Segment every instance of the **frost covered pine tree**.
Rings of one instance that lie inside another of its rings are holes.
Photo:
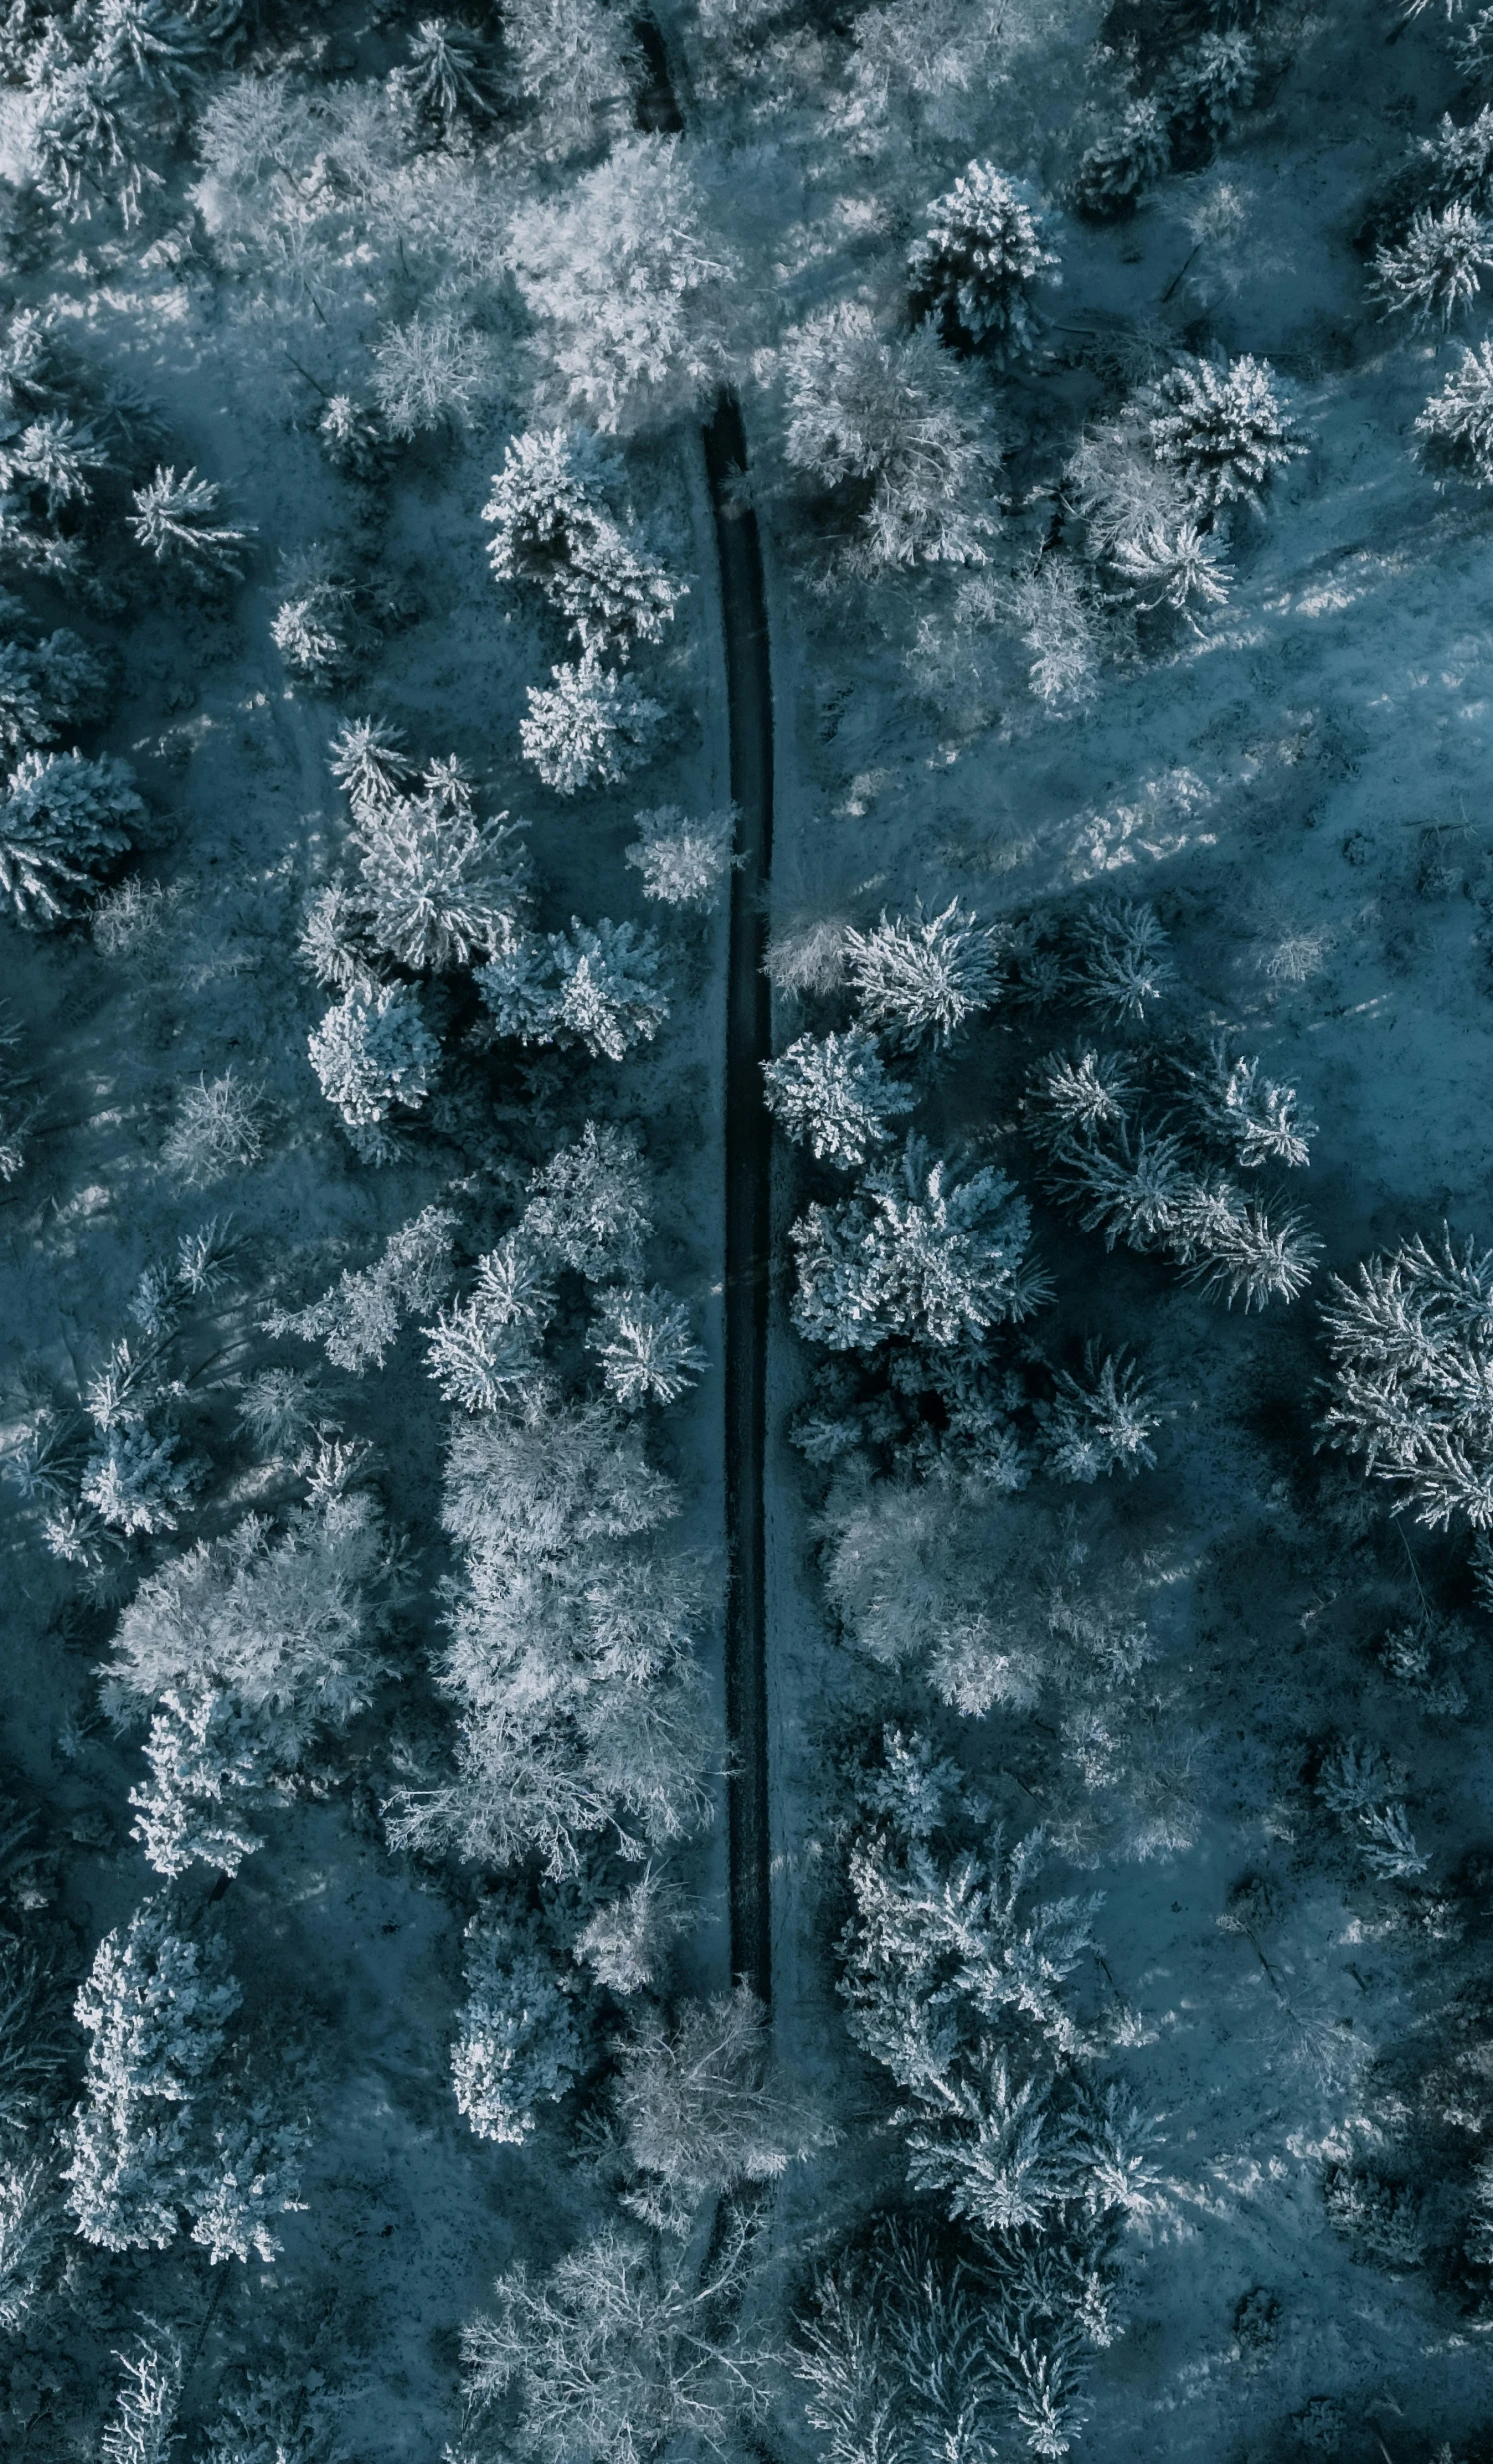
[[[1308,450],[1276,390],[1274,375],[1268,364],[1246,354],[1229,361],[1196,359],[1167,371],[1142,400],[1150,450],[1160,463],[1174,468],[1197,515],[1210,520],[1234,501],[1256,507],[1272,476]]]
[[[65,754],[25,753],[10,780],[0,811],[0,895],[8,900],[16,920],[32,929],[50,929],[71,920],[130,847],[146,815],[128,766],[108,754],[89,761],[75,751]]]
[[[309,1056],[325,1096],[338,1112],[357,1151],[373,1162],[385,1161],[398,1150],[388,1127],[397,1109],[413,1113],[421,1108],[440,1069],[440,1047],[424,1022],[417,997],[409,987],[351,989],[324,1017],[308,1038]]]
[[[965,339],[994,349],[1003,360],[1015,357],[1029,346],[1033,329],[1032,291],[1039,280],[1056,280],[1059,258],[1046,244],[1045,225],[1029,190],[988,164],[975,159],[947,192],[929,206],[926,232],[910,252],[909,269],[917,307],[938,317],[948,340]]]
[[[588,1346],[598,1354],[606,1391],[624,1412],[652,1404],[668,1407],[683,1398],[709,1364],[707,1355],[694,1340],[688,1308],[658,1287],[623,1286],[604,1289],[598,1300],[596,1318],[587,1335]]]
[[[1323,1318],[1333,1370],[1323,1430],[1327,1443],[1362,1460],[1367,1473],[1401,1492],[1431,1529],[1463,1524],[1480,1533],[1493,1527],[1493,1255],[1478,1252],[1472,1239],[1457,1248],[1445,1232],[1438,1248],[1420,1238],[1360,1263],[1355,1285],[1334,1276]]]
[[[454,763],[432,765],[425,773],[419,794],[363,799],[356,808],[353,841],[359,857],[358,934],[377,951],[416,972],[443,972],[507,944],[517,932],[527,890],[527,867],[522,846],[523,823],[511,823],[506,812],[486,821],[478,817],[471,785]]]
[[[649,761],[668,714],[619,670],[605,667],[593,649],[576,662],[552,666],[550,688],[527,687],[528,711],[519,728],[522,752],[547,788],[568,797],[586,788],[618,784]]]
[[[458,2107],[478,2137],[504,2144],[521,2144],[534,2133],[540,2105],[560,2101],[574,2084],[584,2062],[576,2017],[576,1983],[546,1944],[539,1921],[532,1915],[507,1913],[496,1901],[480,1909],[467,1926],[464,1970],[468,1995],[461,2008],[450,2062]]]
[[[494,527],[488,550],[491,569],[499,582],[522,581],[535,585],[569,623],[582,650],[612,651],[625,659],[634,640],[658,642],[688,587],[652,556],[641,533],[610,511],[621,485],[621,466],[587,430],[575,427],[525,433],[511,439],[482,518]]]
[[[735,808],[693,819],[675,805],[637,812],[634,819],[640,835],[624,852],[624,861],[641,874],[644,896],[669,907],[709,913],[719,905],[722,889],[734,863]]]
[[[495,399],[500,389],[494,343],[449,310],[437,310],[428,316],[417,314],[404,323],[387,325],[373,351],[375,403],[388,435],[404,442],[419,434],[472,427],[477,413]]]
[[[1403,240],[1377,250],[1372,267],[1373,290],[1385,316],[1404,314],[1416,327],[1437,325],[1444,331],[1478,301],[1485,272],[1493,265],[1493,225],[1464,201],[1456,201],[1439,212],[1417,211]]]
[[[1233,576],[1217,537],[1193,522],[1183,520],[1170,529],[1159,522],[1145,524],[1134,537],[1117,542],[1109,560],[1125,587],[1121,595],[1145,614],[1164,608],[1183,616],[1196,628],[1191,609],[1226,605]]]
[[[221,520],[221,489],[217,483],[197,478],[195,467],[180,474],[171,466],[159,466],[151,480],[133,493],[130,527],[138,544],[158,563],[174,565],[201,578],[212,575],[235,580],[242,574],[244,554],[253,537],[252,527],[233,527]]]
[[[840,1034],[800,1037],[775,1060],[762,1064],[767,1106],[788,1138],[808,1147],[816,1159],[854,1170],[864,1166],[874,1150],[891,1142],[891,1122],[915,1109],[913,1091],[887,1073],[875,1038],[856,1028]]]
[[[867,932],[847,927],[843,939],[848,969],[865,1022],[895,1048],[911,1050],[922,1044],[943,1048],[969,1019],[992,1004],[1000,990],[997,948],[993,932],[964,911],[956,897],[943,911],[927,916],[919,900],[914,917],[886,915]]]
[[[1167,117],[1158,96],[1146,96],[1128,102],[1113,127],[1102,132],[1088,147],[1081,159],[1074,179],[1073,200],[1080,212],[1095,220],[1117,219],[1134,213],[1142,195],[1164,175],[1171,163],[1171,140]]]
[[[1493,341],[1485,339],[1465,350],[1439,392],[1431,396],[1414,424],[1413,451],[1425,467],[1440,478],[1459,477],[1480,488],[1493,485]]]

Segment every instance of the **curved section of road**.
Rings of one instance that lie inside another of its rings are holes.
[[[770,988],[764,970],[773,816],[772,699],[763,569],[756,520],[740,485],[747,461],[740,411],[734,396],[723,392],[703,440],[716,528],[727,670],[731,794],[739,816],[730,902],[726,1038],[725,1171],[725,1377],[726,1515],[729,1569],[725,1671],[727,1732],[732,1765],[727,1784],[731,1970],[768,2004],[771,1998],[770,1850],[767,1745],[766,1579],[764,1494],[770,1235],[770,1123],[763,1099],[761,1065],[771,1054]]]

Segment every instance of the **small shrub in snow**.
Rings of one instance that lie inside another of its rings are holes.
[[[1193,603],[1206,607],[1226,604],[1232,575],[1216,536],[1185,520],[1170,530],[1158,523],[1146,526],[1135,538],[1117,542],[1110,560],[1126,587],[1122,595],[1145,613],[1164,607],[1189,617]]]
[[[1462,1519],[1478,1532],[1493,1528],[1493,1258],[1478,1254],[1470,1240],[1458,1251],[1446,1235],[1438,1250],[1419,1239],[1360,1263],[1356,1287],[1336,1277],[1323,1314],[1333,1369],[1323,1427],[1327,1443],[1362,1459],[1368,1473],[1391,1484],[1417,1508],[1420,1521],[1440,1529]]]
[[[33,929],[47,929],[68,920],[128,848],[146,813],[126,765],[108,755],[89,761],[76,751],[65,754],[26,753],[11,778],[0,812],[0,895],[8,900],[17,921]]]
[[[1024,186],[977,159],[929,209],[926,235],[914,246],[909,263],[916,299],[939,317],[946,333],[997,346],[1003,357],[1010,358],[1029,346],[1032,330],[1031,288],[1042,277],[1052,278],[1060,260],[1046,244],[1043,221]]]
[[[686,1393],[709,1364],[707,1356],[694,1340],[688,1308],[659,1288],[623,1287],[604,1290],[598,1301],[597,1314],[587,1336],[588,1346],[598,1353],[607,1392],[622,1409],[632,1411],[652,1402],[669,1407]]]
[[[1438,324],[1444,329],[1478,299],[1484,273],[1493,263],[1493,226],[1465,202],[1455,202],[1438,213],[1417,211],[1402,242],[1378,249],[1373,262],[1373,287],[1385,315],[1406,314],[1417,326]]]
[[[379,412],[391,436],[401,440],[450,426],[471,427],[476,412],[493,401],[500,390],[492,343],[446,310],[427,316],[415,315],[403,325],[388,325],[374,351],[374,392]]]
[[[819,312],[788,335],[781,356],[788,411],[785,451],[788,463],[853,508],[849,562],[870,574],[892,567],[934,563],[981,564],[996,526],[990,500],[1000,457],[976,375],[940,346],[931,324],[892,338],[879,333],[872,311],[861,302],[846,302]]]
[[[640,871],[645,896],[669,906],[709,912],[719,904],[721,889],[733,864],[735,809],[688,819],[679,807],[668,806],[640,812],[634,817],[641,836],[625,850],[625,862]]]
[[[1100,135],[1085,151],[1074,179],[1073,200],[1079,211],[1095,220],[1115,219],[1133,213],[1143,193],[1165,174],[1170,165],[1171,139],[1167,116],[1158,97],[1150,96],[1128,102],[1113,128]]]
[[[587,1121],[578,1140],[562,1149],[532,1176],[521,1229],[543,1253],[548,1251],[559,1263],[594,1281],[635,1270],[652,1228],[642,1156],[636,1140],[625,1131]]]
[[[989,1167],[960,1178],[913,1136],[900,1159],[871,1171],[857,1195],[830,1208],[816,1203],[793,1225],[790,1237],[797,1254],[797,1285],[791,1312],[799,1333],[834,1350],[870,1350],[892,1337],[941,1347],[977,1341],[992,1324],[1021,1321],[1046,1298],[1045,1285],[1029,1259],[1030,1212],[1008,1179]]]
[[[1117,1022],[1141,1022],[1147,1010],[1171,988],[1175,971],[1165,954],[1166,934],[1152,908],[1139,902],[1100,901],[1074,927],[1076,988],[1080,1001]]]
[[[254,534],[249,527],[234,528],[220,520],[221,490],[217,483],[198,479],[194,468],[179,475],[173,467],[159,465],[152,480],[134,492],[130,526],[137,541],[157,562],[174,563],[200,575],[215,574],[237,579],[242,571],[244,551]]]
[[[1122,1353],[1101,1355],[1093,1344],[1088,1345],[1081,1378],[1062,1370],[1055,1374],[1056,1398],[1047,1411],[1042,1432],[1048,1470],[1057,1478],[1087,1484],[1118,1469],[1132,1474],[1143,1468],[1154,1468],[1156,1458],[1148,1440],[1161,1423],[1136,1366]]]
[[[763,1064],[766,1104],[787,1136],[809,1147],[816,1159],[855,1169],[864,1165],[872,1151],[891,1142],[891,1121],[914,1110],[913,1091],[887,1074],[874,1038],[855,1028],[846,1033],[797,1039],[777,1060]]]
[[[571,1996],[562,1989],[558,1965],[533,1918],[506,1917],[495,1907],[478,1912],[467,1928],[466,1975],[467,1993],[450,2059],[458,2106],[479,2138],[520,2145],[537,2127],[536,2106],[561,2099],[573,2084],[583,2061]]]
[[[650,556],[641,534],[612,515],[607,500],[620,484],[619,466],[586,430],[560,428],[513,438],[482,518],[495,527],[488,554],[496,579],[532,582],[568,621],[582,649],[613,650],[625,658],[633,640],[658,641],[687,587]]]
[[[1486,339],[1466,350],[1438,393],[1430,397],[1414,425],[1414,452],[1435,473],[1463,477],[1479,487],[1493,485],[1493,343]]]
[[[1266,363],[1246,355],[1230,361],[1195,360],[1167,372],[1144,398],[1149,446],[1158,461],[1175,469],[1196,512],[1210,518],[1232,501],[1256,505],[1271,476],[1307,451],[1275,390],[1274,374]]]
[[[186,1087],[179,1098],[176,1118],[161,1147],[162,1161],[170,1171],[191,1185],[208,1184],[232,1170],[255,1164],[264,1152],[265,1108],[261,1089],[242,1081],[231,1067],[210,1083],[201,1075],[196,1085]]]
[[[843,935],[849,970],[865,1020],[895,1047],[911,1049],[924,1041],[936,1048],[946,1045],[961,1026],[995,1000],[999,981],[994,934],[962,910],[957,898],[944,910],[928,917],[919,903],[915,917],[882,918],[868,933],[849,928]]]
[[[529,713],[520,723],[521,748],[545,785],[567,797],[586,787],[616,784],[649,761],[667,715],[664,708],[618,671],[603,667],[596,651],[586,651],[578,662],[552,666],[550,688],[528,687]]]
[[[307,1040],[311,1061],[328,1101],[338,1110],[358,1149],[378,1161],[393,1145],[383,1130],[397,1107],[410,1112],[420,1109],[440,1066],[440,1047],[424,1024],[416,994],[403,986],[374,991],[352,990],[326,1014]]]

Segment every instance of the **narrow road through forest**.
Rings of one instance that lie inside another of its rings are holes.
[[[770,1860],[767,1741],[765,1509],[764,1499],[770,1232],[770,1128],[760,1066],[771,1054],[770,988],[764,969],[773,813],[772,698],[763,572],[756,518],[736,483],[746,467],[745,440],[737,400],[723,393],[704,439],[716,523],[727,677],[731,792],[737,810],[736,865],[731,881],[726,1023],[725,1194],[725,1377],[726,1515],[729,1567],[726,1644],[726,1714],[731,1766],[728,1782],[730,1931],[732,1974],[746,1979],[764,2002],[771,1999]]]
[[[730,792],[737,811],[736,866],[731,877],[726,1029],[725,1176],[725,1513],[728,1557],[725,1694],[728,1758],[728,1874],[731,1971],[768,2004],[771,1999],[770,1853],[767,1724],[765,1457],[770,1237],[770,1127],[760,1067],[771,1055],[770,987],[764,971],[773,817],[773,724],[765,592],[758,526],[741,484],[748,463],[737,398],[724,390],[704,434],[705,460],[716,529],[728,695]],[[632,23],[644,70],[634,109],[641,129],[672,136],[683,130],[666,44],[656,21],[642,15]]]

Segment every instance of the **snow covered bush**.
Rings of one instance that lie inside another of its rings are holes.
[[[1274,375],[1268,364],[1247,355],[1229,361],[1196,359],[1168,371],[1143,398],[1150,449],[1160,463],[1174,468],[1197,515],[1211,519],[1233,501],[1255,506],[1275,471],[1286,467],[1307,450],[1276,391]]]
[[[241,1080],[231,1066],[210,1083],[204,1075],[181,1091],[175,1119],[162,1145],[161,1157],[168,1170],[190,1185],[204,1185],[222,1178],[228,1172],[256,1164],[264,1153],[266,1109],[261,1088]]]
[[[1415,325],[1438,325],[1444,330],[1479,299],[1484,272],[1493,264],[1493,226],[1465,202],[1458,201],[1438,212],[1417,211],[1402,242],[1376,251],[1372,271],[1374,290],[1385,315],[1406,314]]]
[[[1323,1316],[1332,1370],[1322,1431],[1328,1444],[1361,1459],[1370,1475],[1387,1482],[1416,1508],[1419,1521],[1442,1530],[1462,1521],[1478,1532],[1493,1528],[1493,1257],[1478,1253],[1470,1238],[1459,1251],[1446,1233],[1438,1249],[1418,1238],[1360,1263],[1355,1286],[1335,1276]]]
[[[18,922],[32,929],[48,929],[70,920],[130,846],[146,814],[127,765],[108,755],[90,761],[77,752],[54,754],[33,751],[22,756],[0,805],[0,890]]]
[[[1414,424],[1414,452],[1433,473],[1463,477],[1479,488],[1493,484],[1493,342],[1486,339],[1465,350],[1439,392],[1431,396]]]
[[[373,389],[377,407],[389,435],[400,440],[451,427],[470,428],[478,411],[493,402],[501,390],[493,344],[449,311],[439,310],[429,316],[417,314],[402,325],[387,326],[374,350]]]
[[[744,1982],[730,1995],[687,2004],[673,2029],[659,2015],[644,2016],[622,2048],[614,2096],[621,2137],[642,2180],[626,2197],[626,2205],[654,2228],[686,2237],[704,2202],[749,2182],[771,2182],[809,2154],[825,2135],[810,2105],[772,2062],[765,2010]]]
[[[691,819],[676,805],[637,812],[634,819],[640,835],[624,852],[625,863],[641,872],[644,896],[668,906],[711,913],[720,903],[721,891],[734,862],[735,808]]]
[[[504,812],[487,822],[478,818],[471,784],[453,761],[429,766],[416,794],[394,792],[355,801],[353,839],[360,866],[355,908],[348,911],[345,944],[356,949],[358,938],[412,971],[442,972],[505,945],[517,930],[528,880],[521,842],[524,825],[511,823]]]
[[[417,995],[407,987],[398,986],[377,990],[351,990],[326,1015],[307,1040],[311,1061],[325,1096],[341,1116],[355,1147],[372,1161],[384,1160],[394,1146],[385,1129],[396,1110],[419,1111],[440,1068],[440,1047],[424,1023]]]
[[[545,786],[566,797],[588,787],[617,784],[649,761],[668,714],[621,672],[603,667],[596,651],[586,651],[578,662],[552,666],[550,688],[527,687],[528,716],[520,721],[520,746]]]
[[[787,1136],[809,1147],[816,1159],[858,1170],[875,1149],[891,1142],[891,1122],[915,1109],[913,1092],[886,1072],[876,1040],[857,1028],[841,1034],[799,1037],[777,1060],[762,1064],[767,1106]]]
[[[1118,1469],[1130,1474],[1155,1466],[1156,1457],[1149,1442],[1161,1421],[1135,1365],[1123,1354],[1102,1353],[1091,1342],[1086,1348],[1082,1376],[1059,1370],[1054,1377],[1056,1393],[1043,1418],[1042,1435],[1048,1471],[1056,1478],[1087,1484]]]
[[[242,573],[244,552],[254,536],[251,527],[232,528],[220,518],[222,491],[217,483],[198,479],[195,467],[180,474],[172,466],[159,466],[151,480],[133,493],[130,527],[138,544],[158,562],[177,566],[200,577],[215,575],[236,580]]]
[[[854,300],[819,311],[786,336],[780,364],[788,414],[784,448],[788,463],[823,490],[848,537],[847,562],[869,574],[904,565],[983,563],[996,525],[992,499],[1000,456],[977,372],[941,348],[931,323],[899,336],[883,336],[868,305]]]
[[[270,623],[271,638],[290,675],[326,687],[347,676],[353,665],[354,594],[338,577],[326,553],[317,546],[283,560],[281,582],[288,595],[279,603]]]
[[[488,551],[493,574],[502,582],[518,580],[534,585],[568,622],[582,650],[612,650],[625,659],[633,640],[658,641],[688,587],[649,554],[646,541],[635,526],[616,517],[609,504],[621,488],[621,464],[586,430],[576,427],[524,433],[511,439],[482,519],[495,527]]]
[[[467,1992],[450,2058],[458,2107],[478,2137],[506,2144],[520,2144],[535,2131],[538,2105],[559,2100],[572,2088],[583,2061],[574,2013],[575,1989],[564,1990],[564,1974],[534,1917],[507,1915],[497,1902],[481,1908],[466,1928],[465,1972]]]
[[[1031,290],[1039,279],[1052,279],[1060,260],[1045,243],[1045,227],[1026,187],[981,161],[972,161],[950,191],[930,204],[926,233],[913,247],[908,264],[917,306],[937,316],[948,340],[965,337],[977,344],[995,347],[1002,358],[1011,358],[1029,346],[1032,332]]]
[[[598,1354],[607,1393],[623,1411],[632,1411],[650,1403],[668,1407],[686,1394],[709,1364],[707,1355],[694,1340],[689,1310],[659,1287],[624,1286],[606,1289],[599,1295],[596,1317],[587,1335],[588,1346]]]
[[[1079,211],[1095,220],[1114,219],[1133,213],[1142,194],[1164,175],[1170,165],[1171,139],[1166,114],[1158,97],[1149,96],[1128,102],[1115,125],[1095,139],[1083,154],[1074,179],[1073,200]]]
[[[884,910],[878,924],[868,932],[848,927],[843,937],[848,969],[864,1018],[894,1049],[911,1050],[924,1043],[941,1049],[970,1018],[991,1005],[1000,989],[994,932],[963,911],[956,897],[943,911],[927,916],[919,900],[915,916],[890,918]]]
[[[536,320],[558,391],[572,412],[588,417],[604,432],[632,431],[694,408],[725,370],[736,269],[735,254],[714,230],[692,161],[674,135],[648,134],[621,139],[602,162],[573,180],[560,196],[521,205],[511,227],[507,256],[522,299]]]
[[[449,1287],[453,1276],[452,1245],[457,1220],[452,1210],[433,1203],[390,1234],[376,1263],[359,1271],[344,1269],[335,1285],[309,1307],[294,1311],[274,1310],[265,1319],[265,1330],[279,1340],[288,1335],[324,1345],[331,1364],[355,1375],[383,1365],[406,1320],[435,1308]]]
[[[976,1342],[994,1324],[1023,1321],[1046,1299],[1046,1284],[1029,1256],[1030,1211],[1006,1176],[987,1166],[962,1176],[912,1135],[900,1159],[872,1169],[857,1194],[830,1207],[815,1202],[790,1230],[798,1270],[791,1312],[798,1333],[833,1350],[870,1350],[892,1338],[941,1347]]]

